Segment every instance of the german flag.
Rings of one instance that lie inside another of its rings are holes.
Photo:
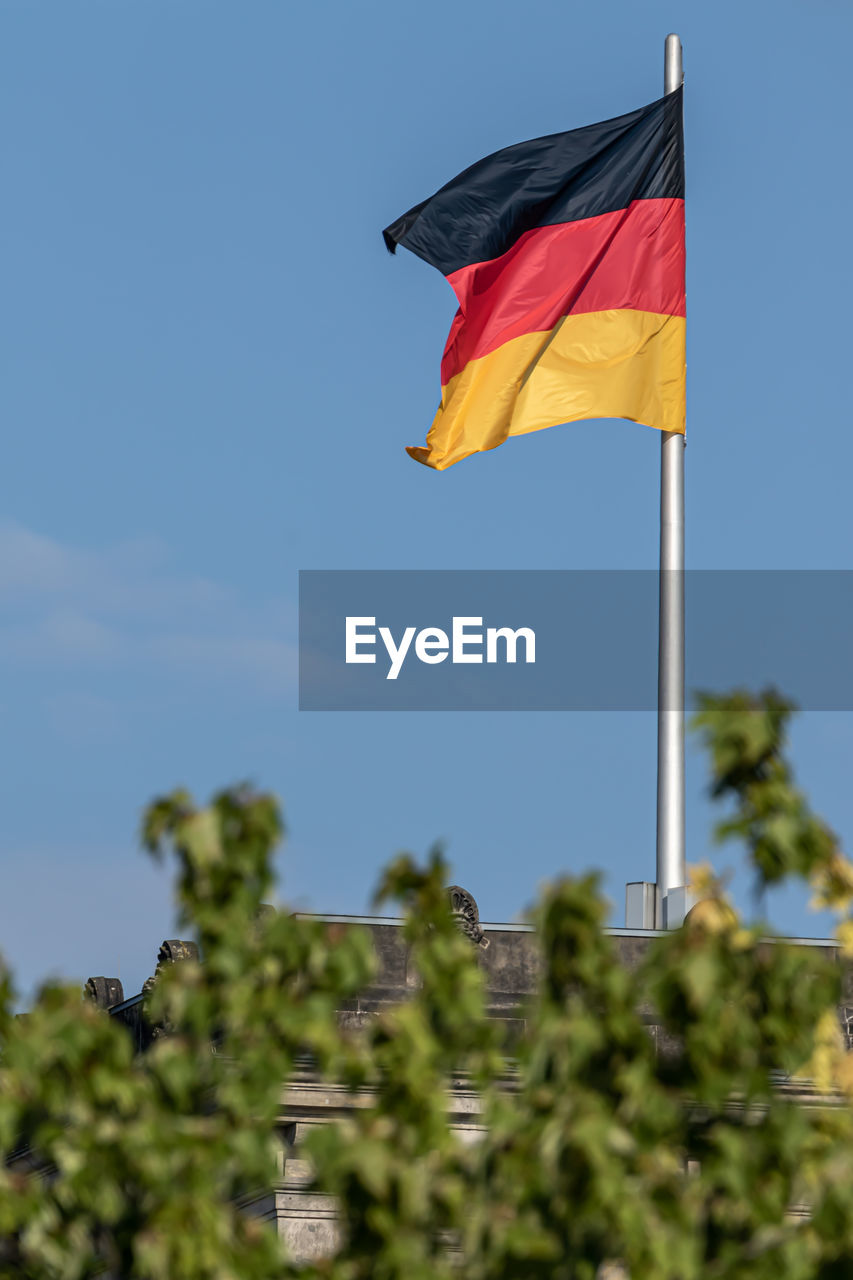
[[[507,147],[470,167],[383,231],[390,252],[400,244],[443,272],[460,303],[444,351],[441,369],[442,399],[424,446],[406,450],[415,459],[441,471],[473,453],[498,447],[507,437],[585,418],[626,418],[669,432],[685,432],[685,283],[682,88],[650,105],[609,121]]]

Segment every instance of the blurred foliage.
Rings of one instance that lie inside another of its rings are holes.
[[[262,908],[273,889],[272,857],[283,827],[275,800],[244,787],[220,793],[202,810],[182,791],[154,802],[143,819],[142,842],[155,858],[175,858],[181,926],[197,940],[201,958],[163,967],[146,998],[146,1017],[161,1033],[139,1054],[126,1028],[67,987],[46,985],[27,1014],[16,1016],[12,981],[3,977],[0,1000],[0,1277],[60,1280],[109,1275],[134,1280],[262,1280],[299,1275],[313,1280],[593,1280],[608,1273],[667,1280],[830,1280],[853,1277],[853,1080],[838,1021],[845,958],[853,951],[853,869],[795,785],[785,751],[791,705],[770,693],[701,698],[695,725],[710,753],[713,792],[727,807],[717,835],[744,843],[759,889],[798,875],[838,918],[839,951],[803,948],[769,940],[766,925],[742,921],[708,867],[695,871],[698,903],[682,928],[657,938],[634,970],[618,962],[596,877],[564,878],[544,891],[535,913],[541,960],[541,980],[511,1043],[489,1015],[479,953],[455,926],[447,902],[448,869],[437,851],[423,867],[402,856],[386,870],[377,896],[402,910],[414,984],[406,1003],[358,1020],[339,1015],[372,980],[375,964],[369,934]],[[280,1179],[282,1088],[307,1062],[320,1078],[353,1096],[345,1119],[316,1127],[306,1144],[315,1191],[332,1193],[339,1204],[341,1243],[336,1255],[299,1266],[250,1207]],[[465,1136],[454,1121],[462,1097],[470,1113]]]

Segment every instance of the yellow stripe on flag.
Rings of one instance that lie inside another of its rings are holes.
[[[495,448],[507,438],[564,423],[593,418],[625,418],[668,432],[684,433],[685,375],[685,318],[623,309],[568,315],[551,331],[521,335],[486,355],[473,360],[443,388],[442,401],[427,437],[426,447],[409,447],[411,457],[441,471],[471,454]]]

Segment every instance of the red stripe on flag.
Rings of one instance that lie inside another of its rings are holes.
[[[524,334],[551,330],[564,315],[622,309],[685,316],[684,202],[680,199],[646,199],[633,202],[629,208],[582,220],[536,228],[526,233],[498,259],[462,268],[447,277],[461,304],[452,324],[442,361],[441,380],[443,387],[471,361]]]

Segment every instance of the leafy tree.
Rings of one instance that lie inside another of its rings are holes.
[[[385,872],[378,896],[400,904],[419,984],[409,1000],[347,1031],[337,1012],[370,982],[375,962],[367,934],[264,910],[282,818],[273,798],[236,787],[199,809],[183,791],[155,802],[144,815],[143,843],[154,856],[175,858],[181,923],[196,936],[202,958],[163,968],[148,996],[147,1018],[159,1031],[145,1053],[135,1054],[127,1030],[66,987],[45,985],[28,1014],[16,1017],[9,975],[0,992],[0,1277],[61,1280],[107,1275],[134,1280],[256,1280],[301,1275],[308,1280],[591,1280],[609,1273],[664,1280],[832,1280],[853,1275],[853,1077],[837,1021],[843,968],[834,955],[767,941],[767,927],[742,921],[707,867],[695,873],[701,900],[682,928],[657,939],[635,972],[620,964],[604,928],[605,908],[596,877],[564,878],[545,891],[536,909],[542,975],[519,1037],[507,1043],[486,1013],[486,993],[474,950],[456,928],[446,904],[447,867],[436,851],[423,867],[401,856]],[[794,874],[810,883],[818,903],[837,912],[840,956],[853,950],[853,869],[796,786],[784,751],[791,706],[771,693],[702,699],[695,724],[710,753],[713,792],[727,807],[717,835],[744,842],[759,890]],[[339,1123],[319,1127],[308,1143],[316,1189],[336,1195],[340,1207],[341,1245],[336,1255],[299,1267],[246,1206],[278,1178],[276,1122],[283,1084],[308,1054],[318,1075],[370,1100]],[[478,1098],[481,1140],[464,1144],[450,1121],[448,1096],[461,1083]]]

